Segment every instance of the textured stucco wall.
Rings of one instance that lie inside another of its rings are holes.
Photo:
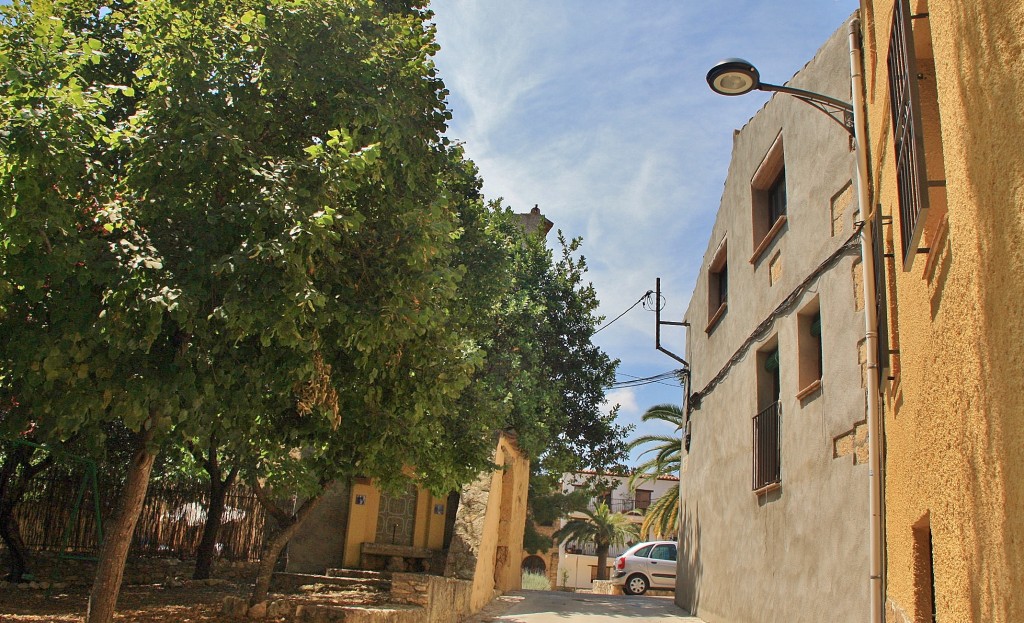
[[[896,379],[885,384],[885,475],[887,620],[897,622],[930,620],[929,588],[921,581],[928,556],[913,528],[931,529],[937,616],[938,621],[1024,621],[1024,513],[1024,373],[1024,149],[1024,88],[1020,79],[1024,64],[1024,3],[993,0],[965,2],[912,0],[912,12],[929,14],[914,21],[920,52],[935,59],[920,68],[929,178],[946,180],[936,199],[949,211],[935,210],[925,229],[925,244],[932,252],[916,256],[911,271],[889,265],[892,329],[898,331],[899,358],[893,361]],[[862,1],[865,25],[867,91],[874,201],[899,224],[886,63],[893,0]],[[900,229],[889,227],[885,232],[899,250]]]
[[[287,547],[287,556],[286,571],[296,573],[308,573],[323,574],[327,568],[344,567],[345,541],[349,510],[350,488],[347,482],[341,481],[331,485],[321,502],[306,520],[301,530],[294,535]]]
[[[463,488],[456,520],[445,573],[449,577],[471,580],[473,584],[470,600],[471,611],[475,612],[491,601],[497,593],[518,589],[521,584],[520,565],[522,557],[529,475],[529,461],[517,447],[512,437],[502,434],[498,439],[493,462],[505,468],[489,474],[482,474],[477,480]]]
[[[857,426],[865,417],[865,397],[858,344],[863,337],[863,316],[858,302],[858,250],[849,249],[765,329],[693,413],[691,445],[681,476],[682,516],[676,602],[710,623],[734,621],[866,621],[868,607],[868,470],[855,446],[865,441]],[[692,390],[703,391],[760,323],[854,233],[854,158],[846,132],[832,120],[791,97],[778,94],[734,136],[733,153],[718,215],[686,318],[691,323],[687,349],[693,372]],[[782,447],[782,484],[779,490],[757,496],[752,490],[752,418],[757,411],[757,350],[777,340],[781,357]],[[751,179],[781,131],[783,143],[788,201],[788,220],[773,242],[754,262]],[[848,49],[843,26],[789,84],[848,100],[850,96]],[[824,373],[820,389],[798,398],[804,385],[799,377],[798,314],[816,301],[821,310]],[[729,278],[728,310],[709,331],[708,270],[725,239]]]

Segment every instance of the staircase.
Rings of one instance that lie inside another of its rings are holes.
[[[391,592],[391,574],[386,572],[336,568],[327,569],[326,575],[280,572],[276,572],[273,577],[272,590],[285,593],[339,593],[362,594],[369,601],[383,601]]]

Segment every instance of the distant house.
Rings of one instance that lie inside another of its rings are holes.
[[[686,348],[692,371],[688,445],[682,466],[677,603],[710,623],[730,621],[866,621],[868,613],[868,483],[865,372],[862,368],[864,327],[855,178],[855,155],[845,128],[792,96],[776,94],[733,138],[733,151],[718,213],[685,319],[690,324]],[[850,100],[850,63],[844,28],[834,34],[788,85]]]
[[[638,481],[634,490],[628,487],[629,476],[602,476],[598,480],[609,485],[591,501],[589,508],[593,509],[601,502],[606,503],[612,512],[623,512],[638,525],[642,522],[645,510],[670,489],[678,486],[680,480],[673,476],[664,476]],[[590,589],[597,574],[597,559],[594,543],[568,542],[560,544],[557,550],[555,584],[578,589]],[[579,472],[565,475],[562,480],[562,493],[569,493],[577,489],[592,490],[597,475],[592,472]],[[632,543],[617,547],[612,547],[609,552],[608,566],[613,565],[616,557],[626,550]],[[581,513],[572,513],[570,517],[586,517]]]

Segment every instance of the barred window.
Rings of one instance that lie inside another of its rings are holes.
[[[921,238],[928,206],[926,171],[916,64],[909,0],[895,0],[888,60],[890,98],[893,127],[900,215],[902,257],[905,269],[909,269]]]

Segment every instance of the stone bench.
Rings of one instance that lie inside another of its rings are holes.
[[[428,571],[432,559],[438,554],[433,549],[401,545],[364,542],[360,546],[360,567],[364,569],[395,571]]]

